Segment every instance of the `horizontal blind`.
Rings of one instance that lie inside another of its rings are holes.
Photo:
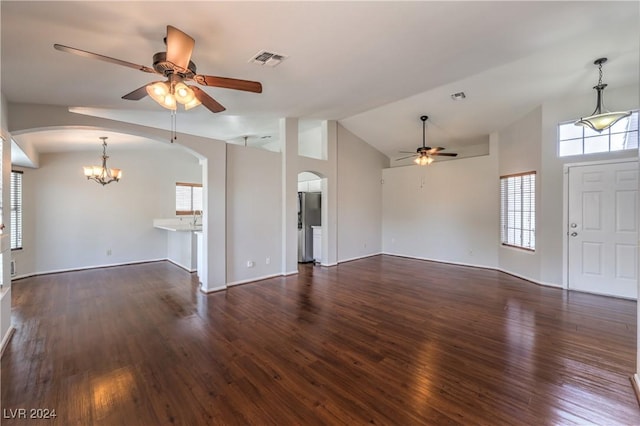
[[[203,208],[202,189],[202,187],[193,186],[192,191],[192,202],[193,210],[196,211],[202,212]]]
[[[22,172],[16,171],[11,171],[11,185],[10,189],[11,193],[11,249],[22,249]]]
[[[501,176],[501,244],[535,250],[535,171],[521,174],[505,176]]]
[[[195,210],[202,211],[202,185],[200,184],[176,182],[176,214],[178,215],[193,214]]]

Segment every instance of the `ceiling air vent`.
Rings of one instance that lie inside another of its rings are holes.
[[[251,63],[255,63],[260,65],[264,65],[274,67],[281,63],[281,62],[287,58],[286,56],[264,50],[261,50],[248,61]]]

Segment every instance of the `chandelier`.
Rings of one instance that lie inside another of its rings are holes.
[[[108,168],[106,163],[109,157],[106,154],[107,143],[106,142],[107,137],[99,137],[102,141],[103,150],[102,161],[102,166],[83,166],[84,174],[88,180],[92,180],[104,186],[114,181],[118,182],[122,176],[122,170],[115,168]]]
[[[603,74],[602,70],[602,66],[607,60],[607,58],[600,58],[594,61],[594,65],[597,65],[599,70],[599,77],[598,84],[592,88],[597,91],[597,104],[595,109],[591,116],[582,118],[574,123],[576,125],[587,127],[595,131],[600,132],[609,128],[623,118],[628,117],[631,113],[630,111],[622,112],[610,112],[604,107],[603,96],[604,89],[608,86],[602,82],[602,78]]]

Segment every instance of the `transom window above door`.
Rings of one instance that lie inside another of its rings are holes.
[[[619,151],[638,148],[638,121],[639,115],[638,111],[633,111],[629,117],[622,119],[608,129],[601,132],[598,132],[586,127],[580,126],[576,126],[573,121],[558,124],[558,155],[562,157],[607,152]]]

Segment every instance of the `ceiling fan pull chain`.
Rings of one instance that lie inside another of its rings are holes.
[[[171,137],[170,142],[173,143],[176,139],[177,141],[176,121],[176,114],[177,110],[171,110]]]

